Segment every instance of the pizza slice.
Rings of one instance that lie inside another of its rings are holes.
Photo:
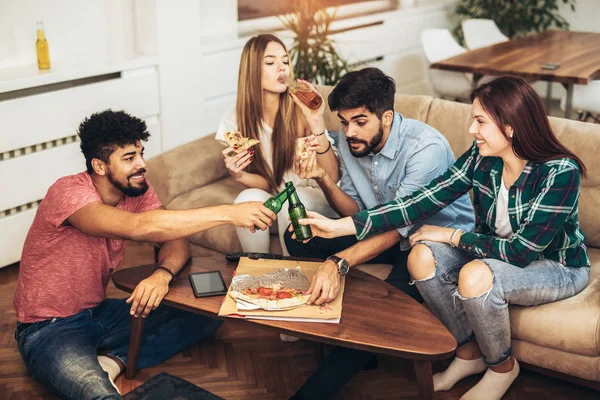
[[[261,142],[258,140],[249,138],[242,136],[241,132],[235,132],[231,131],[224,134],[228,146],[233,148],[236,153],[240,153],[257,144]]]
[[[265,310],[273,311],[282,310],[286,310],[298,307],[305,304],[310,296],[305,294],[304,291],[274,285],[273,287],[266,287],[262,286],[255,289],[247,288],[240,292],[232,290],[230,293],[231,297],[237,301],[241,301],[253,304]]]
[[[296,155],[301,159],[299,160],[304,160],[308,159],[309,155],[310,141],[310,137],[303,137],[301,138],[297,138],[296,141]]]

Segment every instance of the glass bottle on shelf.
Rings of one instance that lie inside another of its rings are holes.
[[[41,70],[47,70],[51,68],[50,60],[49,47],[45,35],[43,28],[43,23],[41,20],[37,22],[37,32],[36,51],[37,55],[38,67]]]
[[[320,108],[322,104],[323,100],[319,94],[315,92],[307,85],[303,82],[297,81],[289,77],[288,75],[282,74],[280,77],[280,81],[288,86],[290,93],[295,95],[308,107],[312,110],[316,110]]]

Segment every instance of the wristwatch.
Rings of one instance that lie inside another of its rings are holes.
[[[339,274],[342,276],[346,275],[348,273],[350,266],[347,260],[344,259],[335,255],[332,255],[327,258],[328,261],[332,261],[333,262],[337,265]]]

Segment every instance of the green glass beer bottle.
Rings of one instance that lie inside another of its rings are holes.
[[[286,182],[286,188],[291,188],[293,189],[289,197],[289,214],[292,225],[296,236],[296,240],[301,241],[309,239],[313,237],[312,232],[310,226],[306,225],[302,225],[298,223],[299,219],[307,218],[306,210],[304,206],[301,202],[295,188],[291,182]]]
[[[287,186],[286,182],[286,188],[278,194],[269,198],[264,202],[264,206],[268,208],[277,215],[292,192],[296,190],[292,183],[291,189]],[[290,183],[292,182],[287,182]]]
[[[292,191],[295,191],[295,187],[293,187],[293,183],[291,189],[287,186],[286,182],[286,188],[279,193],[267,199],[263,204],[266,207],[272,211],[277,215],[289,197]],[[255,230],[260,230],[260,227],[254,226]],[[287,182],[290,183],[292,182]]]

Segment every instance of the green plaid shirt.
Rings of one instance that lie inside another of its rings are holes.
[[[494,230],[496,215],[496,201],[502,181],[503,162],[501,158],[480,156],[475,141],[473,146],[459,158],[449,170],[423,188],[410,195],[358,213],[352,216],[359,241],[369,236],[416,223],[439,211],[473,188],[475,212],[478,218],[478,233],[464,232],[460,239],[459,248],[479,258],[492,258],[502,260],[515,266],[524,267],[539,259],[551,259],[570,267],[590,266],[584,235],[578,221],[578,202],[580,194],[580,172],[577,163],[567,157],[542,163],[528,162],[522,173],[510,188],[508,210],[513,236],[506,238],[497,237]]]

